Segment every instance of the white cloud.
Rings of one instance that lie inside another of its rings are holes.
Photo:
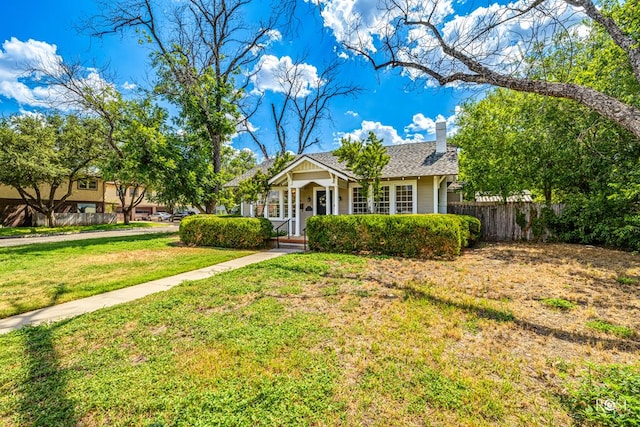
[[[53,108],[68,109],[75,98],[71,93],[59,87],[47,86],[43,80],[43,76],[38,70],[43,71],[50,75],[55,76],[59,74],[63,60],[61,56],[56,53],[57,49],[56,45],[30,39],[24,43],[13,36],[10,40],[5,40],[0,49],[0,96],[14,100],[22,106]],[[97,70],[89,68],[85,70],[85,74],[77,84],[99,90],[103,90],[112,85],[102,79]]]
[[[346,112],[345,115],[349,115],[353,117],[359,117],[359,114],[356,112],[350,110]]]
[[[49,92],[46,87],[38,86],[37,82],[43,77],[31,70],[40,69],[49,71],[56,70],[62,62],[62,58],[56,54],[57,47],[47,43],[30,39],[26,42],[22,42],[13,36],[10,40],[5,40],[0,49],[0,96],[13,99],[22,105],[42,107],[47,105]],[[32,80],[35,84],[27,85],[28,80]]]
[[[371,130],[379,138],[383,139],[383,145],[393,145],[411,142],[416,142],[415,140],[407,139],[401,137],[393,126],[385,125],[379,122],[368,121],[364,120],[361,124],[361,128],[347,133],[336,133],[336,139],[349,138],[356,140],[365,140]]]
[[[133,83],[126,81],[123,85],[122,83],[122,88],[125,90],[133,90],[137,88],[137,85]]]
[[[547,0],[522,16],[518,16],[520,10],[528,9],[533,0],[518,0],[505,4],[494,3],[463,11],[459,6],[465,2],[453,0],[406,0],[397,3],[409,12],[409,20],[429,20],[442,35],[445,41],[489,67],[502,71],[513,72],[523,67],[522,56],[531,41],[549,41],[555,29],[581,25],[584,15],[580,10],[568,5],[565,0]],[[398,7],[385,7],[393,3],[377,0],[319,0],[325,27],[330,28],[338,41],[358,46],[374,56],[384,37],[397,37],[405,47],[397,52],[398,59],[426,64],[437,64],[437,70],[446,75],[451,73],[468,71],[462,63],[447,56],[443,53],[436,38],[424,26],[417,26],[412,29],[392,26],[403,14]],[[425,78],[428,85],[436,85],[435,81],[415,69],[406,69],[405,74],[412,78]],[[564,24],[558,27],[558,21]]]
[[[276,42],[282,41],[282,35],[280,31],[276,29],[272,29],[265,32],[266,41],[257,44],[251,48],[251,52],[255,55],[258,55],[260,52],[274,44]]]
[[[288,55],[281,58],[271,55],[263,55],[260,59],[252,76],[251,80],[254,86],[253,93],[262,93],[269,91],[284,93],[291,91],[296,97],[304,97],[310,94],[313,88],[320,86],[322,82],[318,76],[316,67],[305,63],[299,64],[294,64],[292,60]]]
[[[282,35],[279,30],[275,29],[274,29],[267,31],[267,35],[268,37],[270,42],[282,41]]]
[[[426,135],[428,135],[435,139],[435,123],[439,121],[446,121],[447,127],[447,134],[450,136],[456,133],[457,129],[455,123],[458,115],[460,111],[460,107],[456,105],[454,114],[453,114],[446,118],[440,114],[433,118],[426,117],[421,113],[415,114],[412,119],[412,123],[405,127],[404,132],[412,138],[426,140]]]

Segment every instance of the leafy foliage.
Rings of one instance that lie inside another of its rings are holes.
[[[164,128],[167,114],[165,110],[152,103],[150,99],[132,100],[123,100],[118,98],[105,104],[111,111],[112,137],[112,148],[100,166],[101,172],[104,179],[115,182],[117,194],[121,205],[125,223],[129,222],[134,207],[138,205],[158,187],[163,184],[161,177],[161,171],[167,167],[174,164],[175,160],[167,155],[165,132]]]
[[[378,203],[381,196],[381,191],[380,180],[383,168],[389,163],[390,157],[387,153],[385,148],[382,144],[383,140],[377,138],[373,132],[369,132],[367,139],[359,141],[348,138],[341,139],[341,147],[332,152],[340,162],[345,162],[347,169],[354,173],[357,177],[357,181],[362,187],[363,194],[366,200],[372,193],[374,202],[374,208],[369,207],[370,212],[376,212]]]
[[[476,219],[462,220],[456,215],[427,214],[429,215],[362,215],[316,216],[307,219],[307,233],[311,250],[344,253],[360,252],[418,258],[450,258],[459,255],[462,245],[469,242],[471,234],[470,229],[475,231],[480,222]]]
[[[249,202],[258,202],[258,205],[265,206],[266,202],[271,186],[268,181],[283,170],[296,157],[288,151],[283,154],[279,154],[273,161],[266,172],[259,170],[252,176],[240,182],[237,189],[233,190],[238,203],[243,200]],[[256,210],[253,214],[260,217],[263,213]]]
[[[254,152],[246,150],[237,150],[227,144],[223,144],[221,157],[222,165],[219,173],[215,173],[211,160],[211,152],[197,134],[185,132],[178,134],[174,133],[167,135],[166,141],[167,157],[172,162],[167,162],[161,172],[161,182],[157,187],[154,199],[163,203],[167,206],[195,206],[205,212],[209,203],[222,204],[229,213],[237,203],[235,194],[225,189],[215,192],[216,188],[255,166],[256,161]]]
[[[191,245],[231,248],[258,248],[265,247],[271,235],[273,227],[270,221],[264,218],[245,218],[229,216],[223,217],[212,215],[195,215],[183,219],[180,224],[180,237],[182,242]]]
[[[24,115],[5,118],[0,121],[0,183],[11,186],[17,190],[25,203],[33,209],[47,216],[49,226],[55,226],[53,213],[71,196],[75,182],[79,179],[90,176],[97,161],[103,154],[102,124],[97,119],[82,119],[72,115],[64,117],[57,115],[42,116],[36,115]]]

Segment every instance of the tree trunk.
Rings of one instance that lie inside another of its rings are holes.
[[[55,219],[55,215],[53,211],[51,210],[50,210],[46,212],[46,216],[47,226],[48,227],[50,228],[55,227],[56,223]]]
[[[131,216],[132,209],[130,208],[125,209],[123,206],[123,218],[125,226],[130,224]]]

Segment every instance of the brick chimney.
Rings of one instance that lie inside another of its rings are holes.
[[[447,149],[446,136],[446,120],[440,120],[435,123],[436,131],[436,153],[445,153]]]

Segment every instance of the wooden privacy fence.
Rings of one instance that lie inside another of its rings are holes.
[[[56,226],[92,225],[103,224],[117,224],[117,213],[55,213],[54,215],[56,222]],[[34,226],[47,226],[46,216],[39,213],[34,218]]]
[[[543,208],[551,209],[557,215],[562,212],[564,204],[557,204],[515,203],[490,205],[473,203],[452,203],[448,205],[448,213],[468,215],[478,218],[481,222],[481,239],[487,241],[546,240],[549,236],[549,231],[543,228],[536,227],[536,219],[540,218]]]

